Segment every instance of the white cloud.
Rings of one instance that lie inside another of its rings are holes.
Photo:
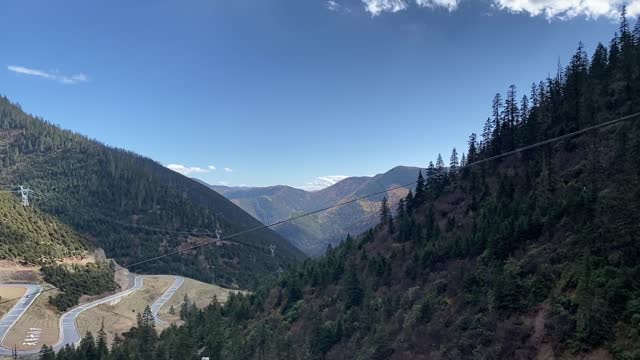
[[[209,164],[208,169],[214,171],[216,170],[216,167],[212,165],[210,165]]]
[[[183,175],[188,176],[192,174],[197,174],[206,173],[210,172],[210,170],[199,167],[191,167],[180,164],[170,164],[166,165],[166,167],[174,171]]]
[[[21,66],[10,65],[6,67],[10,71],[20,74],[39,77],[45,79],[54,80],[64,84],[76,84],[88,81],[88,77],[82,73],[73,75],[63,75],[55,73],[43,71],[37,69],[33,69]]]
[[[456,10],[459,4],[460,0],[416,0],[416,3],[418,6],[432,8],[439,7],[443,7],[450,11]]]
[[[614,18],[618,17],[620,9],[623,4],[627,4],[628,8],[628,16],[635,16],[640,14],[640,0],[631,0],[627,1],[623,0],[493,0],[496,7],[500,9],[518,13],[527,13],[533,16],[538,16],[543,15],[547,18],[570,19],[580,15],[589,18],[605,17]]]
[[[383,12],[388,12],[395,13],[404,10],[409,6],[405,0],[362,0],[365,6],[366,11],[370,13],[372,16],[376,16]]]
[[[343,13],[350,13],[351,9],[334,0],[327,0],[325,4],[327,9],[330,11],[334,12]]]
[[[527,13],[533,16],[544,16],[548,19],[569,19],[579,16],[584,16],[588,18],[597,18],[601,17],[618,18],[621,5],[626,4],[629,17],[640,15],[640,0],[491,0],[492,7],[501,10],[517,13]],[[375,17],[385,12],[394,13],[407,9],[413,4],[419,7],[434,8],[444,8],[450,11],[455,11],[463,0],[362,0],[365,10]],[[332,9],[331,4],[340,5],[335,1],[329,1],[328,8]]]
[[[322,176],[317,178],[312,181],[307,183],[303,186],[299,187],[302,189],[308,191],[318,191],[333,185],[344,179],[349,176],[337,175],[333,176]]]
[[[220,181],[218,182],[220,185],[227,186],[230,184],[228,182],[224,181]]]
[[[225,172],[232,173],[234,170],[232,168],[226,167],[224,169]]]

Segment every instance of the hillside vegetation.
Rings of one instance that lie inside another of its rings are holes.
[[[53,217],[43,213],[34,207],[24,207],[13,193],[0,192],[0,259],[17,260],[36,265],[48,264],[64,258],[85,255],[90,247],[90,243],[70,228]]]
[[[110,358],[181,359],[317,359],[566,359],[571,358],[640,359],[640,120],[632,120],[457,172],[459,164],[453,156],[449,172],[441,161],[426,168],[430,182],[419,182],[415,194],[406,198],[393,218],[388,207],[382,212],[379,226],[355,238],[349,238],[321,259],[308,261],[248,296],[231,296],[224,307],[215,304],[202,311],[191,308],[184,326],[170,328],[157,337],[151,325],[142,321],[114,345]],[[623,16],[620,32],[607,47],[599,45],[590,60],[580,46],[566,69],[532,87],[531,96],[517,102],[515,87],[510,88],[504,100],[497,96],[481,142],[472,134],[463,165],[635,112],[640,110],[640,25],[632,32]],[[81,357],[96,349],[87,339],[75,354]],[[71,359],[69,351],[58,359]]]
[[[88,236],[112,258],[125,266],[138,260],[161,255],[179,248],[210,240],[219,223],[224,236],[261,225],[260,223],[228,200],[203,185],[176,173],[151,160],[127,151],[111,148],[90,139],[62,129],[25,113],[5,98],[0,98],[0,184],[22,184],[35,190],[34,205],[64,222],[77,231]],[[267,229],[235,238],[232,243],[222,243],[145,264],[132,271],[153,273],[175,273],[211,282],[211,266],[215,265],[217,282],[229,286],[254,287],[262,277],[275,274],[278,269],[287,267],[304,257],[299,251],[273,231]],[[273,258],[268,248],[275,244],[278,250]],[[182,232],[202,232],[205,235],[191,236]]]

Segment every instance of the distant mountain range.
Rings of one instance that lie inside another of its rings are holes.
[[[316,191],[307,191],[283,185],[267,187],[233,187],[208,185],[213,189],[226,197],[263,223],[268,224],[300,214],[337,204],[341,201],[346,201],[412,182],[417,178],[419,168],[414,167],[398,166],[385,173],[369,177],[348,177],[326,188]],[[379,195],[331,210],[277,226],[273,229],[311,257],[323,254],[329,244],[334,246],[344,239],[347,234],[359,234],[377,223],[380,203],[385,195]],[[387,194],[390,204],[394,208],[400,198],[409,192],[409,187],[395,190]]]

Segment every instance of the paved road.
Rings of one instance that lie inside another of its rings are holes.
[[[56,351],[62,348],[66,345],[78,344],[82,337],[78,330],[76,322],[77,318],[82,312],[102,304],[118,301],[143,287],[144,276],[136,276],[134,280],[134,285],[130,288],[126,290],[98,300],[78,306],[63,314],[59,321],[60,337],[58,343],[52,346]]]
[[[149,276],[136,275],[134,279],[134,283],[131,288],[104,298],[85,304],[78,306],[63,314],[59,321],[60,336],[58,342],[52,347],[57,351],[67,345],[75,344],[76,345],[81,341],[81,335],[77,327],[77,318],[82,312],[102,304],[116,302],[124,298],[143,287],[144,278]],[[26,311],[29,307],[41,293],[42,289],[41,285],[23,284],[0,284],[0,287],[13,287],[18,286],[27,288],[26,293],[12,309],[0,319],[0,345],[11,328]],[[173,284],[150,306],[157,323],[166,323],[157,317],[157,314],[162,307],[174,294],[184,281],[184,277],[174,276],[170,276],[175,279]],[[0,346],[0,355],[12,355],[12,349],[7,349]],[[21,354],[31,354],[38,353],[40,349],[17,351]]]
[[[163,295],[156,300],[151,306],[152,313],[153,313],[156,324],[166,324],[166,322],[160,319],[157,315],[159,311],[166,302],[174,295],[177,290],[183,283],[185,279],[179,276],[174,276],[174,283],[165,291]]]
[[[40,294],[42,291],[42,286],[33,284],[0,284],[0,287],[24,287],[27,291],[11,310],[4,315],[0,320],[0,345],[11,328],[15,325]],[[13,350],[0,347],[0,355],[11,355]]]

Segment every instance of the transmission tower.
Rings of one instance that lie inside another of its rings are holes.
[[[220,226],[218,220],[216,220],[216,228],[215,232],[217,239],[217,241],[220,241],[221,239],[222,229],[221,231]]]
[[[21,197],[22,205],[26,207],[27,206],[29,206],[29,194],[33,192],[32,190],[28,188],[24,188],[23,186],[20,186],[20,190],[19,191],[21,195]]]
[[[271,244],[269,247],[270,253],[271,251],[271,256],[273,257],[275,256],[275,252],[276,246],[275,244]]]

